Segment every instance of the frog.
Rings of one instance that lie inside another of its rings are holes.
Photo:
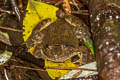
[[[82,42],[87,41],[89,42],[90,40],[91,34],[90,34],[88,26],[85,24],[83,20],[78,17],[77,17],[73,15],[69,15],[64,18],[58,18],[56,21],[52,22],[51,23],[51,19],[48,18],[43,20],[44,21],[39,22],[33,30],[31,35],[26,42],[27,46],[28,44],[28,49],[33,48],[34,48],[33,55],[34,57],[38,59],[42,58],[42,59],[51,61],[56,62],[63,62],[71,58],[72,57],[84,52],[85,52],[84,46],[82,46],[78,45]]]

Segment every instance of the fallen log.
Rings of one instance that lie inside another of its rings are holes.
[[[120,49],[120,36],[119,38],[120,32],[120,0],[90,0],[89,3],[90,20],[91,26],[91,30],[94,43],[95,50],[96,56],[97,66],[99,74],[102,80],[120,80]]]

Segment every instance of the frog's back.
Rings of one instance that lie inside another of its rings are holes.
[[[78,40],[75,35],[73,31],[73,29],[72,25],[71,25],[63,19],[58,19],[58,20],[51,24],[48,28],[47,35],[49,42],[49,44],[67,44],[76,46],[78,44]]]

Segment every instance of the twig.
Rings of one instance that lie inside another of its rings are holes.
[[[61,5],[59,4],[63,3],[63,0],[61,0],[57,2],[56,1],[55,6]]]
[[[23,5],[22,0],[19,0],[19,7],[22,11],[23,8]]]
[[[76,78],[83,72],[81,71],[77,72],[76,74],[74,74],[72,78]]]
[[[10,0],[12,5],[12,7],[19,21],[21,21],[21,14],[17,5],[15,1],[16,0]]]
[[[46,71],[46,70],[38,68],[34,68],[22,66],[12,65],[10,66],[13,66],[12,69],[18,68],[25,69],[33,70],[40,71]],[[5,64],[0,66],[9,67],[9,65],[7,64]]]
[[[22,66],[15,66],[15,68],[18,68],[27,69],[39,71],[47,71],[39,68],[33,68]]]
[[[6,80],[9,80],[6,69],[4,67],[4,72]]]
[[[0,12],[9,14],[13,14],[14,16],[15,13],[13,11],[5,10],[1,8],[0,7]]]
[[[70,13],[74,14],[78,14],[89,15],[88,12],[88,10],[82,10],[78,11],[73,11]]]
[[[25,30],[16,29],[7,27],[1,26],[0,25],[0,29],[3,29],[13,31],[19,32],[23,32]]]
[[[81,68],[69,67],[44,67],[47,69],[54,69],[67,70],[80,70],[93,71],[98,71],[95,69],[93,69]]]
[[[92,69],[82,68],[68,67],[43,67],[45,68],[43,69],[42,69],[38,68],[34,68],[22,66],[16,66],[15,64],[15,68],[27,69],[40,71],[47,71],[45,70],[44,69],[53,69],[66,70],[79,70],[92,71],[96,71],[97,73],[97,70],[96,69]],[[2,65],[5,66],[9,66],[6,64]]]
[[[19,80],[22,80],[20,73],[18,76]]]
[[[72,0],[74,5],[75,5],[78,11],[80,11],[80,7],[79,9],[78,5],[75,0]]]
[[[63,2],[63,8],[66,14],[70,15],[71,11],[71,8],[68,0],[63,0],[64,4]]]

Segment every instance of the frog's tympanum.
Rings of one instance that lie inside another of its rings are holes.
[[[49,60],[55,62],[63,62],[68,59],[78,54],[79,53],[80,53],[85,49],[81,49],[83,48],[79,46],[80,41],[89,41],[90,39],[90,35],[89,31],[87,27],[82,20],[77,17],[73,16],[68,16],[68,17],[60,19],[58,19],[54,22],[52,24],[50,19],[46,19],[39,23],[34,29],[31,35],[27,41],[25,42],[28,44],[28,48],[29,48],[33,47],[34,49],[33,55],[37,58],[41,58]]]

